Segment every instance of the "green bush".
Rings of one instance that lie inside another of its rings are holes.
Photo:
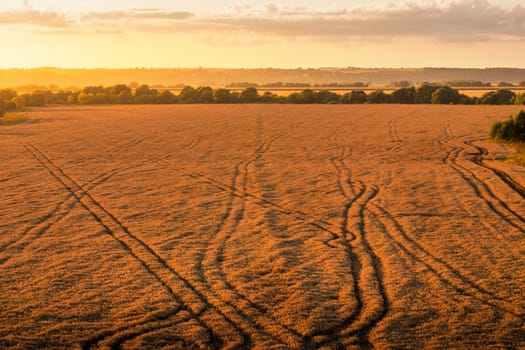
[[[513,101],[515,105],[525,105],[525,93],[521,94],[517,94],[514,99],[514,101]]]
[[[506,121],[497,122],[491,126],[490,133],[490,137],[495,140],[510,141],[525,141],[525,111],[522,110],[514,116],[510,116]]]
[[[440,87],[432,93],[431,104],[457,104],[461,97],[458,90],[452,88],[447,86]]]
[[[168,90],[164,90],[157,96],[156,103],[161,104],[171,104],[176,102],[176,98],[175,95]]]
[[[341,97],[336,93],[324,89],[318,91],[314,93],[314,97],[315,103],[328,104],[338,103]],[[365,100],[366,102],[366,97]]]
[[[432,103],[432,96],[434,92],[440,88],[439,86],[428,84],[424,84],[422,85],[416,89],[416,103],[423,104],[428,104]]]
[[[515,93],[509,90],[503,89],[498,90],[489,92],[485,94],[480,98],[479,102],[480,104],[499,105],[506,105],[511,104],[516,95]]]
[[[361,90],[354,90],[349,93],[345,93],[341,98],[341,103],[346,104],[362,104],[366,102],[367,102],[367,96],[365,92]]]
[[[257,102],[258,98],[259,98],[258,91],[255,87],[249,87],[245,89],[240,93],[240,98],[242,102],[247,103],[253,103]]]
[[[387,94],[382,90],[378,90],[370,93],[367,98],[367,102],[374,104],[392,103],[391,95]]]
[[[393,91],[391,95],[392,103],[401,104],[411,104],[415,103],[416,95],[416,91],[414,87],[412,86],[413,87],[405,88],[401,88],[394,91]]]

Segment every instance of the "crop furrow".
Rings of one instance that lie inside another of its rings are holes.
[[[372,205],[373,208],[369,209],[372,214],[383,229],[384,233],[397,248],[402,251],[414,261],[422,265],[435,275],[436,275],[441,282],[455,290],[462,295],[466,295],[480,301],[485,304],[518,317],[523,317],[523,312],[518,308],[481,287],[466,278],[457,271],[442,260],[434,256],[410,238],[399,222],[384,208],[378,205]]]
[[[67,217],[76,204],[74,197],[69,192],[64,200],[56,204],[52,211],[33,223],[32,226],[16,237],[0,247],[0,251],[4,254],[9,251],[21,251],[31,244],[37,239],[41,237],[51,228]],[[93,179],[87,182],[87,191],[91,190],[104,183],[117,174],[123,172],[142,166],[141,164],[113,170],[97,176]],[[8,254],[8,256],[0,259],[0,265],[5,263],[14,256]]]
[[[516,193],[525,199],[525,186],[522,185],[508,174],[502,170],[485,163],[483,157],[487,155],[488,153],[487,149],[480,146],[475,145],[472,141],[465,141],[466,144],[477,149],[479,154],[473,157],[473,162],[479,166],[491,171],[502,181]]]
[[[507,203],[500,199],[491,189],[487,183],[479,178],[473,171],[458,163],[457,159],[460,153],[465,150],[458,148],[451,158],[449,158],[447,162],[450,167],[458,173],[469,186],[473,189],[476,194],[490,209],[493,212],[507,223],[521,232],[525,232],[524,223],[525,225],[525,218],[509,207]],[[518,222],[515,222],[516,218]]]
[[[315,334],[312,338],[317,339],[317,346],[343,346],[347,347],[358,346],[367,348],[371,346],[368,339],[368,334],[380,320],[384,318],[388,310],[389,304],[384,286],[382,267],[379,258],[373,251],[366,237],[365,220],[364,213],[367,206],[377,195],[378,191],[376,187],[368,187],[360,182],[356,185],[352,180],[352,175],[347,162],[347,147],[342,146],[342,151],[339,157],[332,158],[331,162],[335,169],[338,176],[337,186],[340,192],[346,200],[343,212],[343,219],[341,229],[341,233],[338,237],[344,248],[345,254],[348,258],[350,270],[352,274],[352,284],[356,300],[356,305],[352,313],[339,325]],[[335,136],[334,141],[338,142]]]
[[[249,337],[230,320],[214,305],[210,304],[206,297],[201,293],[183,277],[179,274],[150,247],[143,241],[133,234],[114,216],[46,156],[33,145],[25,145],[27,150],[74,196],[84,209],[88,211],[106,231],[112,237],[119,243],[124,250],[142,265],[144,269],[162,285],[173,299],[180,305],[182,309],[188,312],[198,321],[201,326],[210,332],[210,339],[215,339],[217,344],[222,343],[219,339],[228,335],[215,333],[213,329],[220,322],[223,327],[235,333],[229,335],[234,338],[240,337],[238,345],[249,344]],[[212,318],[216,321],[209,325],[205,325],[203,320]],[[214,316],[209,314],[220,314],[220,321]],[[83,197],[78,193],[84,193]],[[181,293],[180,297],[177,292]]]
[[[220,224],[215,231],[204,257],[200,263],[204,272],[204,281],[218,297],[226,300],[231,306],[235,308],[241,317],[254,328],[254,332],[263,332],[266,336],[283,344],[296,347],[300,346],[301,339],[298,333],[278,322],[262,308],[254,303],[227,280],[221,262],[225,260],[224,249],[228,242],[235,233],[244,215],[246,202],[246,197],[240,197],[230,194],[226,212]],[[288,132],[284,132],[268,138],[261,142],[250,158],[237,164],[232,179],[232,188],[240,188],[246,193],[249,167],[267,152],[275,141]],[[258,133],[255,138],[260,138]],[[258,132],[260,127],[258,124]]]

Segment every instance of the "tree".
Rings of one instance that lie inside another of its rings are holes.
[[[146,84],[144,84],[135,90],[134,102],[140,104],[152,104],[156,102],[156,99],[158,94],[158,90],[154,89],[152,89]]]
[[[215,104],[216,103],[221,103],[219,104],[225,103],[229,103],[233,101],[231,101],[230,90],[222,88],[218,88],[220,89],[215,90],[213,94]]]
[[[46,104],[46,94],[44,91],[38,90],[30,94],[28,94],[24,95],[25,100],[27,105],[30,106],[38,107],[43,106]]]
[[[458,90],[452,88],[447,86],[442,86],[437,89],[437,90],[433,92],[431,100],[432,105],[433,104],[456,104],[458,103],[460,99],[460,95],[458,91]]]
[[[156,102],[160,104],[171,104],[176,103],[176,98],[174,94],[171,91],[167,90],[163,90],[157,97],[157,98]]]
[[[240,93],[236,91],[234,91],[230,93],[230,102],[233,103],[237,103],[241,102],[240,97]]]
[[[298,104],[312,104],[317,102],[317,100],[316,95],[314,91],[310,89],[306,89],[301,92],[295,93],[290,94],[287,99],[289,103]]]
[[[17,93],[15,90],[9,89],[1,89],[0,92],[0,101],[10,101],[14,99],[17,95]]]
[[[339,95],[335,93],[328,90],[320,90],[315,93],[314,92],[314,97],[315,103],[321,103],[325,104],[332,103],[336,103],[339,101],[340,97]]]
[[[463,94],[460,94],[460,98],[459,99],[458,104],[467,105],[473,105],[477,104],[477,98],[475,97],[471,97],[467,95]]]
[[[94,96],[98,93],[104,93],[104,87],[102,86],[87,86],[83,88],[82,91],[85,94],[93,94]]]
[[[211,88],[206,86],[207,87],[199,87],[196,91],[196,98],[198,103],[213,103],[213,91]]]
[[[346,104],[362,104],[367,102],[367,96],[365,92],[361,90],[353,90],[349,93],[344,94],[341,98],[341,103]]]
[[[263,95],[260,96],[259,101],[263,103],[277,103],[282,102],[282,98],[275,94],[269,91],[265,91]]]
[[[385,94],[383,90],[377,90],[372,92],[367,96],[367,100],[369,103],[376,104],[391,103],[391,97],[389,94]]]
[[[109,97],[106,93],[102,93],[98,92],[98,93],[94,95],[92,99],[92,103],[97,104],[106,104],[110,102],[110,98]]]
[[[480,98],[479,102],[480,104],[499,105],[507,105],[512,103],[511,101],[515,98],[516,94],[510,90],[504,89],[500,89],[496,91],[492,91],[485,94]]]
[[[411,104],[415,103],[416,91],[414,87],[412,86],[413,87],[406,88],[402,88],[395,90],[392,94],[391,93],[392,103],[405,104]]]
[[[257,101],[259,96],[258,93],[257,89],[254,87],[249,87],[245,89],[240,93],[240,98],[242,102],[248,103],[252,103]]]
[[[133,103],[133,99],[131,91],[131,89],[129,90],[123,90],[119,93],[117,101],[119,101],[119,103],[125,104],[129,104]]]
[[[92,94],[86,94],[85,92],[81,92],[78,97],[77,100],[79,104],[91,104],[93,100],[94,95]]]
[[[189,86],[185,86],[181,91],[179,95],[179,98],[180,102],[185,103],[196,103],[197,101],[197,92],[193,87]]]
[[[23,96],[15,96],[17,97],[13,98],[12,102],[15,104],[17,112],[18,111],[20,111],[24,109],[26,105],[26,102]]]
[[[428,84],[424,84],[417,88],[415,101],[416,103],[425,104],[430,104],[432,100],[432,95],[439,87],[439,86]]]
[[[113,103],[125,104],[134,102],[133,101],[132,96],[132,92],[131,88],[123,84],[118,84],[107,88],[110,100]]]

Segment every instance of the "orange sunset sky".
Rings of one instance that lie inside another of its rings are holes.
[[[481,0],[431,1],[321,1],[317,0],[287,1],[228,1],[202,0],[182,1],[160,0],[100,0],[80,1],[58,0],[0,0],[0,36],[2,40],[2,54],[0,58],[0,68],[45,66],[90,68],[145,67],[317,67],[329,66],[390,67],[525,67],[525,2],[521,0],[485,1]]]

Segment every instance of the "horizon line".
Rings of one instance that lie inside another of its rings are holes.
[[[236,70],[259,70],[266,69],[289,70],[307,70],[312,69],[316,70],[323,69],[394,69],[399,70],[422,69],[475,69],[479,70],[498,69],[525,69],[525,66],[521,67],[511,66],[493,66],[477,67],[473,66],[469,67],[463,66],[385,66],[382,67],[378,66],[373,67],[361,66],[329,66],[307,67],[240,67],[201,66],[191,67],[157,67],[153,66],[117,67],[71,67],[49,66],[45,66],[22,67],[0,67],[0,70],[29,70],[46,69],[69,70],[131,70],[148,69],[152,70],[181,69],[195,70],[202,69],[213,69]]]

